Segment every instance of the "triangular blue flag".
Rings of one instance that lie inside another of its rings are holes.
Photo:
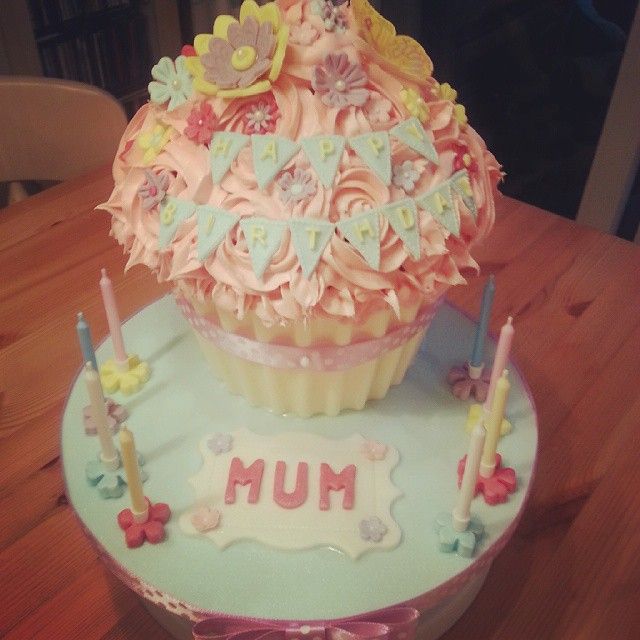
[[[459,213],[454,204],[449,180],[416,199],[416,203],[422,208],[431,214],[434,218],[454,235],[459,237],[460,231],[460,220]]]
[[[385,185],[389,186],[391,183],[391,149],[389,136],[387,132],[371,132],[352,137],[348,140],[351,147],[364,162],[372,169]]]
[[[281,136],[273,135],[259,135],[255,134],[251,136],[252,140],[252,146],[254,170],[259,187],[265,189],[278,173],[295,155],[299,149],[299,144]]]
[[[477,216],[477,206],[475,200],[468,173],[466,170],[461,170],[455,174],[450,178],[450,182],[454,190],[461,198],[469,211],[475,220]]]
[[[415,259],[420,258],[420,243],[418,213],[414,200],[410,199],[405,199],[387,205],[379,209],[379,212],[388,220],[396,234],[402,239],[405,248],[410,255]]]
[[[335,135],[318,135],[313,137],[302,140],[302,146],[310,162],[314,168],[322,184],[327,188],[331,188],[333,184],[338,167],[340,163],[345,146],[346,141],[343,136]]]
[[[323,220],[311,219],[290,219],[289,224],[293,245],[302,268],[303,275],[307,278],[312,274],[324,250],[335,232],[335,224]]]
[[[166,197],[160,209],[159,218],[160,222],[158,238],[158,243],[159,249],[163,249],[167,248],[174,238],[177,231],[181,223],[193,215],[196,207],[195,203],[191,201],[183,200],[172,197]]]
[[[429,137],[418,118],[413,117],[394,126],[390,131],[392,135],[418,153],[419,153],[435,164],[439,164],[438,154]]]
[[[219,183],[228,171],[232,163],[249,140],[249,136],[243,134],[232,132],[216,132],[214,135],[210,144],[210,164],[212,179],[215,184]]]
[[[361,254],[369,266],[377,270],[380,263],[380,242],[379,215],[376,210],[371,210],[342,221],[337,225],[340,230],[349,241],[352,246]]]
[[[253,270],[257,278],[261,278],[273,256],[280,246],[283,234],[286,228],[286,223],[283,221],[260,217],[252,217],[241,218],[239,222],[243,232],[250,255]]]
[[[198,250],[198,259],[203,262],[213,252],[226,236],[229,231],[238,222],[238,217],[222,209],[208,205],[202,205],[197,207],[196,211],[198,232],[197,246]]]

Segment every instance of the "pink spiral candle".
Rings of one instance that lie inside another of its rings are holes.
[[[507,364],[514,335],[514,328],[512,324],[513,317],[509,316],[506,323],[502,327],[500,333],[491,373],[490,382],[486,400],[484,404],[484,411],[485,415],[490,414],[497,383],[503,372]]]
[[[117,362],[122,363],[127,362],[127,355],[124,347],[124,343],[121,330],[121,326],[112,283],[107,274],[106,269],[101,270],[102,275],[100,282],[100,286],[101,290],[110,333],[113,344],[115,358]]]

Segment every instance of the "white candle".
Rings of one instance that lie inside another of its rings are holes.
[[[114,446],[112,436],[108,427],[106,406],[101,384],[97,373],[90,362],[86,362],[84,370],[84,377],[90,401],[91,413],[96,428],[101,450],[100,457],[102,461],[109,469],[114,470],[119,467],[119,459],[117,451]]]
[[[102,268],[101,272],[102,276],[100,280],[100,286],[101,290],[110,333],[112,340],[114,350],[115,358],[118,363],[126,363],[127,359],[127,355],[124,347],[124,343],[121,330],[121,325],[112,284],[111,280],[107,276],[106,269]]]
[[[121,450],[121,454],[131,500],[132,508],[131,510],[136,522],[143,523],[148,520],[148,505],[144,496],[133,435],[126,425],[122,425],[119,435]]]
[[[471,434],[464,472],[460,488],[456,505],[452,512],[452,521],[454,529],[461,532],[467,529],[470,519],[470,505],[475,493],[475,489],[477,481],[481,458],[486,436],[486,431],[479,420],[475,426]]]
[[[504,416],[507,399],[510,387],[508,379],[508,371],[504,370],[496,385],[495,395],[491,411],[488,419],[485,424],[487,433],[480,466],[480,475],[484,478],[489,478],[493,475],[496,464],[496,457],[497,445],[500,435],[501,426]]]
[[[514,328],[512,324],[512,317],[509,316],[506,323],[502,326],[499,337],[491,373],[489,389],[487,395],[484,405],[485,416],[490,415],[497,383],[502,374],[503,370],[506,368],[514,335]]]

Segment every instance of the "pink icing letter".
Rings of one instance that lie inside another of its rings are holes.
[[[342,502],[343,509],[349,510],[353,508],[355,488],[356,465],[349,465],[342,470],[339,474],[336,474],[328,464],[322,462],[320,472],[320,510],[330,510],[330,502],[329,491],[335,491],[344,490],[344,494]]]
[[[248,503],[254,504],[258,501],[260,492],[262,477],[264,469],[264,459],[256,459],[248,468],[245,468],[242,462],[238,457],[234,457],[231,462],[225,494],[225,504],[233,504],[236,500],[236,483],[245,486],[251,484],[248,495]]]
[[[296,485],[293,493],[287,493],[284,489],[284,484],[286,472],[286,463],[283,461],[278,461],[276,465],[273,496],[275,502],[283,508],[292,509],[298,508],[306,501],[308,494],[308,464],[305,462],[298,463],[296,478]]]

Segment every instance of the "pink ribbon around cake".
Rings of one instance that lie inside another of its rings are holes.
[[[318,371],[336,371],[347,370],[374,359],[403,345],[425,328],[435,314],[437,305],[426,307],[420,311],[413,322],[402,325],[381,337],[345,345],[329,345],[310,348],[265,343],[225,331],[214,322],[198,314],[190,302],[183,297],[177,297],[177,303],[181,311],[195,330],[204,338],[212,342],[220,349],[237,357],[259,364],[279,369],[304,369]]]
[[[366,615],[321,624],[315,623],[304,625],[274,622],[268,623],[243,619],[233,619],[222,617],[213,617],[205,619],[195,624],[192,631],[194,640],[377,640],[414,640],[419,614],[418,610],[410,607],[395,607]]]

